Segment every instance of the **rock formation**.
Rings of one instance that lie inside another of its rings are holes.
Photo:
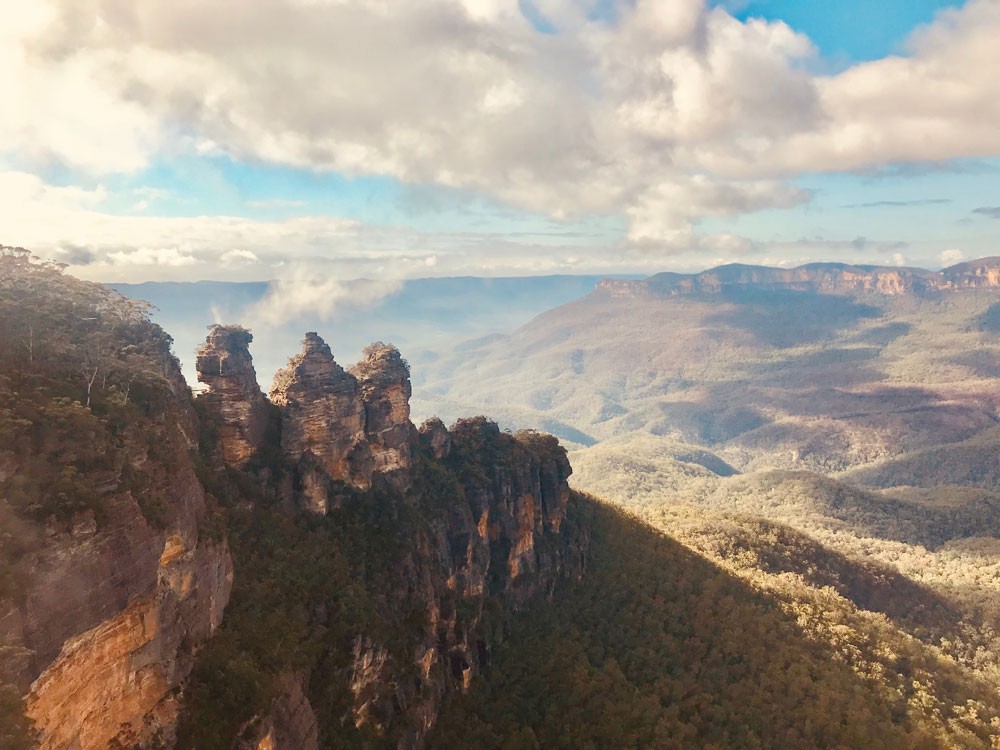
[[[409,419],[409,400],[411,393],[408,367],[395,347],[378,343],[366,348],[364,360],[347,372],[336,362],[328,345],[314,331],[306,334],[302,351],[277,373],[269,396],[281,411],[282,447],[287,459],[295,465],[302,504],[314,512],[323,513],[336,504],[336,482],[367,490],[378,475],[401,489],[407,485],[406,471],[412,467],[412,445],[417,435]]]
[[[410,750],[423,746],[423,737],[434,724],[443,696],[450,691],[467,689],[490,662],[492,649],[498,645],[496,611],[515,612],[533,599],[551,595],[559,581],[581,575],[588,544],[583,529],[563,530],[570,493],[566,480],[571,470],[564,450],[553,437],[528,431],[512,435],[500,431],[496,424],[482,417],[459,421],[449,431],[436,419],[420,435],[423,449],[444,448],[440,465],[460,482],[446,502],[433,503],[424,487],[405,502],[418,503],[422,520],[406,543],[406,552],[392,564],[391,585],[378,587],[379,610],[399,619],[420,614],[421,628],[405,655],[369,632],[355,633],[343,677],[350,692],[349,704],[339,721],[380,737],[384,746]],[[279,737],[301,737],[311,726],[308,704],[286,680],[270,711],[245,732],[261,743],[250,746],[286,750],[300,747],[295,741],[278,741]]]
[[[328,345],[315,333],[306,333],[302,352],[292,358],[287,366],[277,373],[269,397],[281,410],[283,451],[299,468],[306,505],[315,512],[327,512],[328,492],[325,478],[364,488],[370,486],[372,474],[371,450],[366,440],[366,409],[361,397],[357,380],[336,362]]]
[[[253,335],[241,326],[212,325],[205,343],[198,350],[196,356],[196,368],[199,381],[206,384],[210,390],[199,396],[218,420],[219,441],[225,462],[233,467],[244,464],[262,444],[267,422],[267,407],[266,400],[258,384],[248,347]]]
[[[198,378],[210,388],[193,403],[165,333],[125,303],[109,309],[107,289],[66,279],[54,268],[21,263],[16,272],[38,276],[37,301],[51,306],[43,313],[72,331],[86,308],[86,336],[99,329],[106,379],[79,378],[92,342],[59,332],[58,347],[28,366],[0,346],[0,413],[7,438],[0,451],[0,721],[24,736],[25,717],[33,720],[40,750],[219,746],[263,750],[300,750],[340,744],[337,732],[406,749],[420,748],[447,691],[467,689],[503,637],[510,613],[582,571],[587,532],[566,523],[569,465],[556,439],[534,433],[505,434],[484,418],[461,421],[450,431],[435,419],[418,432],[409,420],[409,367],[394,347],[374,343],[361,363],[345,373],[317,334],[307,334],[303,349],[277,377],[270,404],[257,385],[249,349],[252,334],[238,326],[213,326],[197,355]],[[0,285],[0,305],[24,309],[11,294],[24,285]],[[234,579],[253,570],[230,604]],[[339,514],[323,520],[301,514],[302,510]],[[219,740],[198,744],[203,729]],[[67,289],[78,297],[60,309]],[[235,565],[226,539],[234,539]]]
[[[411,389],[408,365],[395,347],[377,342],[364,349],[365,358],[351,369],[351,374],[357,378],[365,407],[366,421],[365,430],[369,441],[375,472],[384,474],[409,469],[412,463],[411,442],[414,436],[413,425],[409,422]]]
[[[441,420],[436,417],[428,418],[420,427],[419,432],[421,440],[426,443],[427,447],[435,458],[440,460],[446,457],[450,453],[451,447],[451,436],[447,428]]]

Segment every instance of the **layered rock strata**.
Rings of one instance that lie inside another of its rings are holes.
[[[436,454],[441,467],[458,482],[448,497],[433,499],[419,474],[409,492],[398,500],[419,510],[423,522],[418,524],[403,556],[393,562],[392,584],[378,589],[379,610],[387,619],[424,622],[405,654],[368,632],[358,632],[352,640],[347,667],[338,674],[312,674],[313,683],[343,682],[348,687],[350,705],[339,721],[381,738],[382,745],[407,750],[423,747],[425,735],[436,721],[442,698],[448,691],[468,689],[489,662],[503,630],[503,619],[536,598],[551,596],[559,581],[581,575],[587,550],[586,533],[578,526],[566,529],[570,468],[565,452],[554,437],[532,432],[505,434],[493,422],[481,417],[457,422],[449,431],[436,419],[424,425],[413,453]],[[259,718],[252,732],[257,749],[291,750],[299,745],[279,738],[302,736],[302,727],[312,726],[294,689],[282,688],[269,714]],[[335,736],[335,726],[324,730]],[[294,722],[281,718],[294,714]]]
[[[366,439],[366,411],[356,378],[347,372],[336,362],[328,345],[315,333],[307,333],[300,353],[291,359],[288,365],[277,373],[269,397],[281,410],[282,432],[281,442],[284,453],[298,466],[305,503],[310,510],[323,513],[327,510],[328,492],[324,478],[360,487],[370,487],[372,472],[371,451]]]
[[[306,334],[302,351],[277,373],[269,397],[279,407],[282,429],[282,448],[286,457],[296,468],[300,498],[303,505],[314,512],[325,513],[337,503],[335,482],[367,490],[376,476],[385,478],[399,489],[405,488],[412,463],[412,447],[416,432],[409,420],[409,400],[411,392],[408,366],[394,347],[380,343],[367,347],[363,361],[347,372],[336,362],[328,345],[314,331]]]
[[[371,450],[375,473],[405,471],[412,466],[411,443],[414,437],[414,430],[410,420],[409,400],[412,392],[409,377],[409,367],[395,347],[377,342],[365,348],[363,360],[351,368],[351,372],[358,380],[366,418],[365,430]]]

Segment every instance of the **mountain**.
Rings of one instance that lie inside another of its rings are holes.
[[[951,432],[908,434],[905,399],[869,410],[864,425],[873,431],[889,424],[914,445],[876,465],[914,472],[925,486],[905,486],[861,463],[823,475],[800,466],[751,469],[772,454],[731,451],[727,441],[629,430],[573,452],[578,484],[598,485],[620,508],[570,489],[571,463],[555,437],[534,431],[506,432],[484,417],[412,423],[410,367],[395,346],[375,341],[354,366],[342,367],[321,335],[308,332],[265,396],[250,353],[255,333],[238,325],[213,325],[193,357],[204,391],[193,398],[170,350],[171,338],[134,302],[9,249],[0,250],[0,734],[3,748],[348,748],[813,747],[990,748],[1000,741],[1000,541],[996,535],[1000,498],[977,463],[985,459],[996,428],[967,427],[971,435],[949,443]],[[850,306],[811,313],[802,301],[796,322],[811,337],[840,309],[839,327],[866,327],[873,316],[851,312],[874,302],[849,299]],[[963,290],[930,326],[945,340],[958,319],[986,305],[982,290]],[[832,413],[842,405],[820,389],[811,398],[816,413]],[[960,452],[937,471],[918,471],[951,446]],[[731,320],[713,329],[753,350]],[[990,336],[987,318],[977,313],[967,335]],[[526,363],[546,355],[542,346],[525,352]],[[720,356],[717,372],[739,365]]]
[[[732,266],[692,276],[655,276],[643,282],[609,281],[585,297],[546,312],[506,336],[466,343],[424,365],[418,410],[450,415],[469,408],[489,410],[511,425],[540,425],[581,446],[638,431],[708,448],[737,469],[806,468],[827,472],[844,470],[941,443],[965,440],[995,423],[998,405],[993,380],[1000,371],[1000,343],[992,320],[1000,306],[1000,291],[988,284],[992,266],[984,260],[938,273],[906,271],[913,279],[952,279],[950,287],[887,293],[856,288],[857,278],[880,278],[896,271],[818,264],[790,270]]]
[[[822,262],[787,269],[734,264],[725,265],[695,274],[661,273],[644,280],[604,280],[597,288],[617,296],[654,296],[661,297],[721,294],[728,291],[753,289],[759,291],[790,291],[844,294],[869,292],[886,295],[925,294],[962,289],[1000,288],[1000,257],[991,257],[962,263],[934,272],[917,268],[891,267]]]
[[[613,746],[967,746],[988,748],[996,730],[973,729],[960,740],[896,708],[926,694],[937,707],[949,681],[995,696],[1000,610],[1000,496],[996,493],[998,339],[995,258],[934,272],[822,264],[786,270],[731,266],[690,276],[663,274],[641,282],[604,282],[590,295],[545,313],[503,338],[468,343],[427,366],[423,410],[490,409],[512,426],[543,424],[573,443],[574,487],[604,496],[681,547],[641,557],[642,542],[616,525],[610,536],[625,540],[605,566],[635,589],[636,598],[601,607],[611,582],[588,576],[562,601],[540,606],[501,651],[504,674],[518,674],[519,690],[504,676],[448,703],[441,724],[441,747],[571,747],[585,740],[565,728],[585,726]],[[805,654],[777,656],[793,637],[777,642],[752,628],[767,615],[738,613],[748,600],[732,592],[706,601],[686,587],[692,566],[672,577],[669,558],[689,553],[716,566],[710,588],[738,582],[795,620]],[[846,676],[828,699],[812,659],[845,665],[864,685],[881,685],[872,705],[831,708],[854,690]],[[776,668],[789,680],[795,664],[806,676],[793,705],[768,686]],[[572,693],[563,713],[547,711],[539,698],[543,683],[553,694]],[[581,702],[593,712],[628,717],[618,722],[589,722],[578,712]],[[697,701],[702,676],[718,670],[704,708]],[[812,715],[833,713],[846,734],[836,736]],[[704,613],[678,623],[680,601]],[[597,523],[593,539],[595,558],[607,548]],[[739,624],[732,635],[714,627],[714,617]],[[945,721],[955,728],[964,722],[964,708]],[[971,698],[983,718],[997,712]],[[667,721],[655,706],[676,706]],[[864,726],[864,736],[850,736],[848,728]]]

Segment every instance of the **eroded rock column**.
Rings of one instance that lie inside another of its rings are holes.
[[[318,334],[311,332],[306,334],[302,351],[290,360],[288,365],[277,373],[269,397],[282,411],[282,448],[291,461],[298,464],[307,507],[315,512],[326,512],[329,492],[323,477],[362,488],[370,487],[372,472],[372,460],[365,433],[365,409],[357,380],[336,362],[329,347]]]
[[[382,474],[407,470],[412,466],[412,442],[415,437],[415,430],[410,420],[410,409],[409,400],[412,392],[408,365],[394,346],[376,342],[365,349],[365,358],[350,370],[358,381],[366,415],[366,433],[376,473]]]
[[[205,343],[196,352],[196,367],[198,379],[210,389],[199,397],[218,420],[219,440],[225,462],[235,467],[245,463],[263,443],[267,420],[267,402],[258,384],[249,349],[253,334],[240,326],[212,325]]]

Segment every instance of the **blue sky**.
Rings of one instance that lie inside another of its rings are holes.
[[[807,35],[818,48],[827,62],[838,67],[861,61],[874,60],[888,55],[905,53],[905,42],[914,28],[933,21],[937,12],[945,8],[959,7],[962,3],[937,0],[849,0],[825,2],[794,0],[737,0],[720,5],[730,8],[735,16],[742,20],[755,17],[784,22],[794,29]]]
[[[638,272],[698,268],[729,261],[789,264],[826,259],[930,266],[995,253],[1000,156],[995,80],[1000,71],[992,40],[1000,31],[998,2],[728,0],[709,7],[698,0],[426,0],[385,16],[363,2],[302,3],[285,0],[249,8],[233,23],[237,0],[223,0],[211,11],[137,0],[128,18],[94,7],[95,24],[63,23],[74,5],[68,0],[44,0],[0,34],[0,85],[13,116],[0,126],[0,212],[11,235],[3,239],[70,262],[75,272],[100,280],[349,276]]]

